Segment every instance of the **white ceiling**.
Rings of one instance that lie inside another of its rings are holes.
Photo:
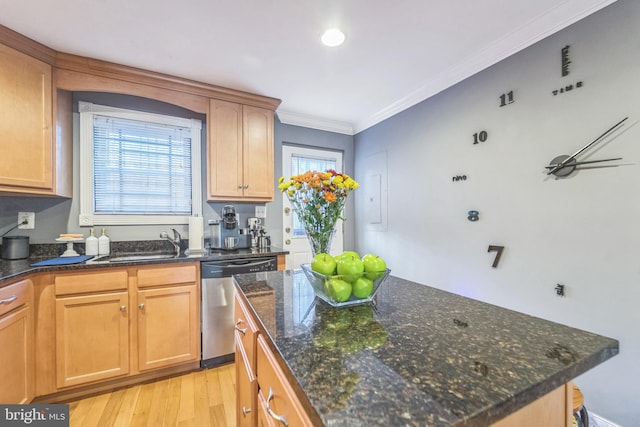
[[[0,0],[0,23],[56,50],[146,69],[281,99],[278,115],[282,122],[345,133],[357,133],[425,99],[617,0],[226,0]],[[340,26],[346,34],[345,44],[334,48],[325,47],[319,42],[323,30],[332,26]]]

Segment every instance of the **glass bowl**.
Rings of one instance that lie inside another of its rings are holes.
[[[372,301],[376,294],[380,286],[387,278],[390,272],[388,268],[383,271],[377,272],[364,272],[348,277],[353,284],[357,278],[362,277],[372,279],[373,284],[371,293],[366,298],[359,298],[351,293],[347,300],[343,300],[344,294],[341,297],[331,290],[335,288],[330,280],[335,279],[343,279],[346,277],[341,275],[327,276],[319,273],[312,270],[310,264],[301,264],[301,268],[312,286],[316,295],[324,301],[334,307],[342,307],[368,303]]]

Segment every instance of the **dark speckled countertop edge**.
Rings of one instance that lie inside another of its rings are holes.
[[[474,300],[431,287],[411,282],[391,276],[387,292],[383,291],[382,300],[376,309],[388,313],[377,319],[383,323],[389,325],[384,316],[391,315],[395,316],[409,307],[398,305],[398,301],[407,298],[397,298],[397,291],[401,284],[406,284],[415,292],[422,289],[432,298],[441,297],[441,302],[453,303],[446,308],[447,313],[454,313],[458,316],[465,316],[466,312],[473,319],[474,314],[469,313],[479,309],[489,311],[489,318],[476,318],[473,324],[469,321],[469,330],[476,326],[482,326],[478,320],[488,320],[487,325],[500,326],[505,321],[514,322],[521,325],[534,325],[529,332],[516,332],[516,342],[525,345],[525,350],[532,342],[527,341],[528,334],[532,334],[531,339],[540,341],[540,335],[536,336],[534,330],[539,327],[551,326],[553,334],[561,330],[571,347],[575,345],[578,350],[577,358],[542,375],[545,371],[541,368],[529,375],[517,370],[515,374],[523,374],[525,382],[515,388],[507,387],[511,391],[506,395],[489,399],[484,405],[475,409],[461,407],[462,412],[450,412],[457,404],[445,407],[443,412],[438,412],[444,416],[433,423],[424,423],[415,424],[417,418],[411,422],[403,420],[402,425],[432,425],[458,427],[477,427],[490,425],[543,396],[619,353],[619,344],[616,340],[489,304]],[[323,393],[317,394],[321,387],[315,387],[310,376],[300,369],[310,360],[319,360],[315,356],[304,351],[314,351],[301,342],[308,339],[308,332],[302,332],[302,336],[293,332],[293,336],[282,335],[282,320],[279,316],[282,305],[281,297],[283,277],[294,275],[295,271],[284,271],[264,274],[254,278],[252,274],[245,274],[234,277],[238,293],[247,306],[256,316],[258,330],[265,335],[267,344],[274,354],[283,372],[315,425],[350,425],[340,418],[345,414],[354,415],[349,408],[331,415],[324,413],[321,417],[319,411],[325,410]],[[260,314],[265,312],[252,305],[253,294],[264,293],[264,287],[272,287],[275,292],[276,319],[263,320]],[[556,358],[544,352],[535,358],[528,357],[530,351],[526,350],[525,359],[515,365],[516,369],[528,366],[532,363],[544,363],[558,365]],[[320,323],[326,314],[322,301],[315,300],[321,306]],[[359,413],[358,422],[365,422],[370,414]],[[274,338],[269,331],[277,325],[278,338]],[[391,321],[392,330],[396,321],[406,323],[406,318]],[[374,354],[380,360],[381,353],[368,351],[369,355]],[[310,330],[318,326],[317,319],[312,326],[307,325]],[[489,361],[490,369],[500,369]],[[531,345],[532,349],[540,350],[540,345]],[[505,328],[508,337],[513,329]],[[448,380],[442,379],[442,385],[446,387]],[[509,370],[514,368],[507,359]],[[470,346],[478,344],[470,341]],[[409,407],[419,411],[419,407]],[[307,391],[311,391],[311,395],[307,396]],[[500,317],[496,321],[494,315]]]
[[[83,270],[84,269],[97,269],[117,267],[127,267],[139,265],[213,261],[285,255],[289,252],[273,246],[271,248],[262,250],[256,249],[242,249],[230,251],[217,251],[209,252],[200,256],[184,256],[176,258],[151,259],[112,263],[85,262],[74,264],[33,267],[32,264],[52,258],[57,258],[54,256],[32,256],[26,259],[12,260],[0,260],[0,288],[16,281],[34,274],[51,272]]]

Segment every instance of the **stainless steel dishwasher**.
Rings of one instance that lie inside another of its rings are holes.
[[[201,315],[202,349],[201,367],[207,368],[234,361],[235,344],[234,337],[234,305],[235,289],[232,276],[236,274],[255,272],[273,271],[277,270],[277,257],[256,257],[250,258],[235,259],[216,261],[205,261],[201,263],[201,299]]]

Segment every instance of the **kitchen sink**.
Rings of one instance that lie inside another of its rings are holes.
[[[86,262],[88,263],[109,263],[124,262],[143,261],[148,260],[169,259],[173,259],[178,257],[174,254],[133,254],[129,255],[123,255],[113,256],[107,255],[103,256],[99,256]]]

